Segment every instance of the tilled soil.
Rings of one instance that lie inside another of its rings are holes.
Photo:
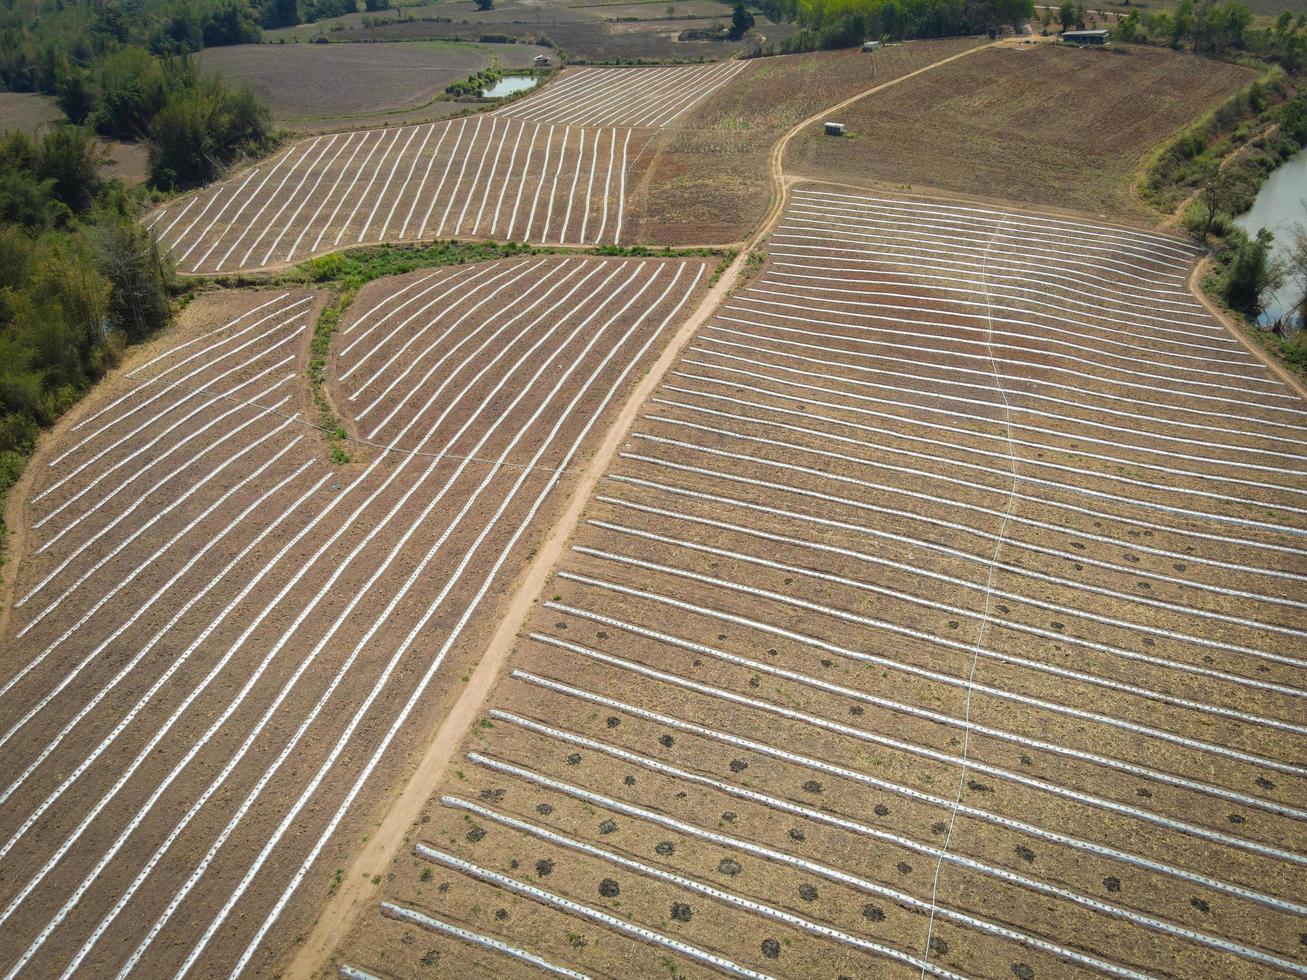
[[[1054,44],[996,47],[935,72],[910,87],[895,88],[862,101],[845,112],[848,137],[832,140],[815,126],[794,140],[787,154],[787,169],[807,178],[943,192],[996,201],[1024,201],[1031,206],[1071,210],[1117,220],[1151,222],[1155,216],[1131,194],[1132,185],[1152,149],[1254,79],[1246,69],[1164,49],[1138,46],[1093,49]]]
[[[41,468],[24,511],[27,546],[19,564],[3,691],[10,774],[1,804],[5,960],[44,975],[76,965],[98,976],[132,964],[145,973],[224,970],[243,960],[260,969],[284,956],[331,888],[334,874],[452,702],[516,576],[568,494],[574,468],[708,275],[700,261],[557,259],[501,263],[510,272],[530,270],[521,290],[477,310],[452,303],[434,308],[389,338],[390,352],[424,329],[448,333],[447,348],[407,357],[419,369],[452,351],[419,400],[401,403],[381,448],[342,468],[329,466],[303,376],[317,293],[267,291],[203,297],[189,306],[178,329],[141,352],[79,409],[32,464]],[[512,314],[556,282],[588,278],[606,289],[578,291],[514,339]],[[399,289],[418,275],[368,287],[358,309]],[[438,275],[478,274],[476,265]]]
[[[392,908],[366,915],[337,951],[341,961],[381,974],[423,975],[425,953],[512,974],[526,962],[483,945],[497,938],[558,968],[599,975],[740,970],[771,975],[871,976],[903,971],[1027,977],[1109,972],[1192,976],[1302,970],[1303,670],[1307,407],[1206,315],[1185,289],[1190,247],[1161,236],[971,205],[800,187],[781,227],[802,216],[815,239],[805,251],[773,234],[769,261],[699,332],[642,411],[488,703],[378,894]],[[475,935],[455,940],[420,915]],[[905,304],[883,320],[856,314]]]
[[[545,123],[485,114],[428,124],[348,132],[306,138],[232,178],[173,201],[147,220],[184,272],[225,272],[275,267],[347,246],[454,236],[572,244],[601,244],[628,241],[621,218],[626,191],[626,163],[650,137],[647,130]]]

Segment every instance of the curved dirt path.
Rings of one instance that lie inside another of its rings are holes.
[[[361,913],[373,904],[378,886],[371,883],[375,875],[383,876],[467,733],[476,720],[507,661],[521,629],[553,571],[566,553],[566,546],[597,483],[609,469],[644,404],[691,338],[735,287],[752,251],[765,239],[784,211],[794,179],[784,176],[783,152],[796,135],[829,114],[881,91],[990,46],[992,42],[970,48],[863,91],[802,120],[775,142],[768,157],[773,201],[762,222],[678,330],[626,400],[571,492],[567,507],[547,533],[533,560],[513,591],[496,629],[452,710],[441,723],[407,782],[388,803],[381,823],[356,854],[341,879],[341,883],[295,951],[282,976],[292,979],[331,974],[331,955]]]

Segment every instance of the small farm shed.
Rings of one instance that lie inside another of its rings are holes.
[[[881,47],[881,42],[874,40],[863,41],[862,50],[865,53],[873,52]]]
[[[841,136],[845,135],[845,126],[843,123],[828,121],[824,123],[824,131],[827,136]]]
[[[1069,43],[1084,44],[1106,44],[1110,37],[1110,32],[1105,29],[1094,29],[1092,30],[1079,30],[1065,31],[1060,34],[1061,39]]]
[[[541,54],[536,56],[533,60],[533,63],[536,68],[548,67],[552,61],[549,56]]]

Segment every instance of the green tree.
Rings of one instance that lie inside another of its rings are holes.
[[[1274,236],[1270,229],[1260,229],[1255,237],[1251,237],[1237,227],[1231,229],[1223,241],[1219,257],[1223,263],[1225,271],[1220,287],[1222,297],[1230,307],[1253,318],[1262,311],[1265,295],[1279,286],[1284,280],[1284,270],[1271,259],[1271,252]]]
[[[267,0],[260,9],[260,22],[266,28],[276,28],[296,25],[301,23],[297,0]]]
[[[1074,0],[1062,0],[1058,12],[1058,20],[1063,31],[1065,31],[1073,29],[1076,21],[1076,6]]]
[[[171,270],[162,256],[155,237],[137,222],[125,216],[109,214],[102,217],[88,232],[100,272],[111,286],[107,310],[110,324],[129,341],[135,342],[146,338],[166,324],[170,314],[169,294],[172,278]]]
[[[754,18],[741,0],[733,6],[732,21],[729,36],[732,40],[740,40],[755,24]]]

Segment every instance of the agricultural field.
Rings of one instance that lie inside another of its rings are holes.
[[[656,129],[686,115],[701,98],[743,73],[743,62],[704,67],[579,69],[536,93],[489,113],[422,125],[323,135],[295,143],[275,157],[225,181],[171,201],[146,220],[184,273],[215,273],[272,267],[357,244],[459,236],[563,244],[623,244],[629,161],[639,154]]]
[[[0,132],[15,129],[34,135],[48,127],[66,122],[66,117],[53,98],[35,93],[0,92]],[[105,165],[110,176],[122,180],[128,187],[143,183],[147,177],[148,153],[142,144],[102,140],[96,140],[105,155]]]
[[[629,221],[631,241],[688,245],[729,243],[742,240],[763,219],[770,197],[761,190],[770,184],[768,157],[775,142],[800,121],[867,88],[900,78],[935,61],[977,46],[978,39],[959,38],[913,42],[891,46],[872,56],[849,50],[752,59],[745,73],[704,100],[663,131],[635,161],[630,178]]]
[[[800,184],[769,240],[765,263],[701,327],[644,406],[526,625],[482,715],[412,826],[372,907],[335,954],[345,976],[487,975],[644,976],[1252,976],[1305,972],[1307,685],[1307,404],[1204,311],[1184,285],[1197,251],[1179,238],[986,205]]]
[[[586,126],[619,126],[650,129],[667,127],[740,75],[748,66],[748,62],[738,61],[693,67],[677,66],[658,68],[584,68],[564,73],[549,89],[531,98],[508,104],[494,113],[531,121]],[[748,85],[746,76],[740,85]]]
[[[993,47],[924,75],[910,86],[898,86],[864,99],[840,113],[850,135],[838,140],[823,136],[818,124],[793,140],[786,154],[786,171],[815,179],[945,192],[1078,212],[1134,222],[1152,222],[1156,216],[1134,196],[1133,187],[1151,152],[1163,141],[1256,77],[1249,69],[1160,48],[1079,49],[1049,44]]]
[[[46,126],[64,121],[66,117],[53,98],[35,93],[0,92],[0,131],[16,129],[29,133],[33,133]]]
[[[353,462],[330,466],[304,372],[311,326],[327,297],[304,289],[203,295],[188,307],[178,329],[154,342],[75,411],[36,458],[14,553],[18,566],[1,694],[6,775],[0,795],[0,955],[11,975],[159,975],[257,970],[284,952],[333,889],[344,841],[366,831],[399,774],[453,700],[502,602],[633,383],[696,301],[709,271],[702,260],[539,256],[423,271],[366,285],[340,324],[330,356],[327,389],[345,419]]]
[[[793,23],[774,24],[758,13],[756,33],[738,41],[681,40],[681,33],[688,29],[704,30],[715,21],[730,22],[731,6],[711,0],[688,0],[684,2],[626,3],[611,11],[607,3],[542,3],[537,0],[500,0],[488,11],[479,10],[472,0],[443,0],[439,3],[413,5],[387,12],[371,14],[350,14],[314,23],[265,32],[265,40],[306,41],[319,36],[342,41],[388,41],[454,37],[470,42],[488,36],[512,37],[527,43],[547,43],[573,62],[608,63],[633,60],[681,62],[720,61],[747,51],[757,36],[777,41],[795,32]]]
[[[269,104],[277,122],[299,129],[316,130],[373,124],[379,116],[408,115],[421,108],[431,119],[451,115],[466,107],[450,101],[435,101],[449,84],[488,67],[530,67],[535,56],[547,50],[529,45],[420,41],[394,44],[255,44],[204,49],[196,56],[204,67],[220,72],[230,83],[248,82],[258,96]]]

